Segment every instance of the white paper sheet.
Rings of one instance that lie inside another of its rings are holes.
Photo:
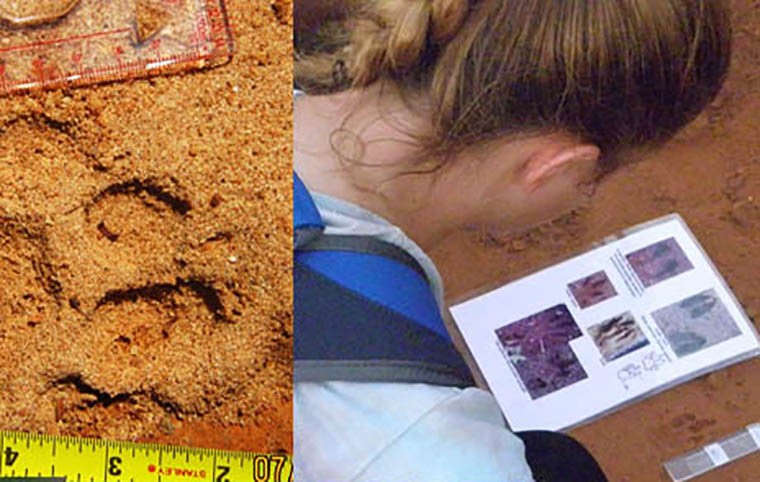
[[[632,230],[622,237],[586,253],[451,308],[454,318],[513,430],[547,429],[561,431],[653,392],[760,353],[757,332],[679,215],[672,215]]]

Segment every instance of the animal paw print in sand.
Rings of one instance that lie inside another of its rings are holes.
[[[131,393],[158,387],[180,400],[177,404],[184,407],[203,397],[203,387],[193,382],[198,372],[209,370],[208,358],[197,356],[204,350],[197,340],[208,340],[209,345],[217,344],[219,337],[224,335],[227,319],[219,296],[213,286],[197,280],[178,279],[172,284],[155,284],[130,289],[110,291],[104,295],[94,310],[92,318],[99,330],[86,336],[88,340],[84,345],[95,347],[88,358],[86,366],[92,373],[94,386],[107,387],[110,393]],[[187,384],[185,389],[176,391],[170,388],[172,382]],[[113,369],[102,369],[106,365],[117,368],[119,377],[113,377]]]
[[[144,367],[148,361],[157,359],[155,353],[175,352],[179,349],[186,349],[190,355],[198,352],[192,344],[184,346],[189,339],[213,339],[219,323],[224,323],[228,321],[222,301],[217,291],[209,284],[199,280],[187,279],[178,279],[172,284],[155,284],[129,289],[109,291],[100,300],[93,313],[93,318],[101,329],[97,345],[110,347],[110,358],[135,368]]]
[[[177,285],[177,280],[186,278],[181,254],[186,247],[188,229],[186,221],[192,209],[190,202],[184,197],[176,179],[139,179],[133,178],[108,185],[101,189],[82,207],[71,212],[53,233],[52,240],[60,269],[60,276],[71,305],[85,315],[91,315],[109,293],[147,290],[152,286]]]
[[[728,212],[728,219],[732,222],[741,230],[751,236],[755,232],[760,228],[760,192],[757,188],[760,177],[760,167],[755,163],[734,172],[727,180],[724,192],[726,197],[730,201],[731,206]]]
[[[685,438],[689,443],[694,444],[703,442],[710,439],[715,438],[716,434],[713,431],[717,422],[714,418],[702,418],[692,413],[684,413],[673,418],[670,422],[669,427],[673,434],[681,438]],[[672,436],[668,439],[672,440]]]
[[[106,186],[100,190],[80,209],[70,213],[68,221],[57,229],[55,241],[65,298],[70,308],[78,312],[84,326],[88,326],[70,349],[83,353],[74,374],[86,373],[93,390],[129,400],[132,393],[165,400],[182,410],[200,409],[195,406],[206,398],[207,387],[195,382],[198,372],[209,372],[210,359],[203,355],[210,347],[230,345],[232,324],[225,304],[224,287],[193,272],[182,253],[192,248],[192,206],[178,182],[171,178],[133,178]],[[199,340],[207,341],[207,346],[199,347]]]

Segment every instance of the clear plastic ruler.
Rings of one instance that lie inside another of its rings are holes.
[[[686,481],[740,458],[760,450],[760,422],[748,426],[744,429],[715,442],[704,446],[696,450],[670,460],[663,465],[674,482]]]
[[[0,95],[23,91],[81,85],[183,71],[188,69],[218,66],[230,60],[233,52],[233,38],[224,0],[0,0]]]

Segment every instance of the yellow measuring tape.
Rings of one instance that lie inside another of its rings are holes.
[[[293,477],[292,461],[288,455],[258,454],[151,444],[140,444],[71,437],[65,437],[0,431],[0,479],[26,477],[71,482],[173,482],[177,481],[198,482],[291,482]]]

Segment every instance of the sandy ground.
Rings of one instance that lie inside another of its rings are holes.
[[[458,298],[480,286],[502,283],[578,252],[593,242],[626,227],[676,211],[684,217],[757,325],[760,321],[760,105],[760,6],[755,0],[734,0],[735,32],[735,57],[729,80],[718,100],[668,147],[640,163],[621,170],[602,183],[593,206],[519,238],[506,239],[460,236],[451,239],[433,255],[443,272],[451,300]],[[714,441],[760,419],[760,361],[754,360],[723,370],[660,394],[572,432],[594,452],[613,482],[649,482],[670,480],[662,468],[663,461]],[[705,482],[756,481],[760,472],[760,455],[755,455],[697,479]]]
[[[291,380],[292,348],[291,215],[292,9],[288,2],[254,1],[229,4],[238,49],[232,63],[199,73],[0,99],[0,387],[0,428],[134,440],[148,440],[252,451],[290,451],[292,442]]]

